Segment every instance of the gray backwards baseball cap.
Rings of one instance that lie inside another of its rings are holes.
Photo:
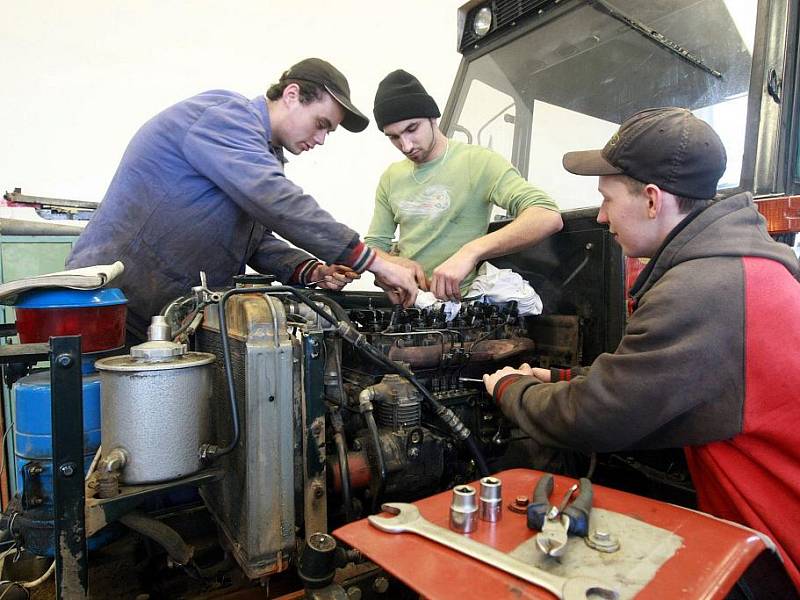
[[[669,107],[648,109],[637,113],[623,122],[602,150],[593,150],[569,152],[563,156],[562,164],[567,171],[579,175],[605,175],[624,174],[644,183],[652,183],[673,194],[693,199],[710,199],[716,195],[717,184],[726,167],[726,152],[721,140],[714,130],[704,121],[695,117],[688,109]]]
[[[319,58],[308,58],[294,65],[281,76],[281,81],[292,79],[311,82],[321,86],[345,109],[345,116],[341,123],[344,128],[352,132],[359,132],[365,130],[370,120],[355,107],[350,99],[350,89],[347,80],[343,74],[331,64]]]

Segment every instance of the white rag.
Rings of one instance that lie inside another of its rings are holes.
[[[542,300],[532,287],[521,276],[510,269],[499,269],[490,263],[484,262],[479,269],[478,273],[467,294],[470,299],[483,301],[494,304],[503,304],[512,300],[517,301],[520,316],[541,314],[543,307]],[[421,309],[444,305],[446,321],[450,321],[458,314],[462,302],[448,301],[443,303],[434,296],[432,292],[419,291],[414,306]]]

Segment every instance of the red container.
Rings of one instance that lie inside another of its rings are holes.
[[[50,336],[81,335],[81,351],[85,353],[110,350],[124,346],[125,338],[126,305],[127,300],[118,289],[104,289],[102,290],[48,290],[29,292],[21,296],[15,307],[17,329],[21,343],[35,343],[48,342]]]

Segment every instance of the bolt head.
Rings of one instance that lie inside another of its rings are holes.
[[[379,594],[383,594],[387,591],[389,586],[389,582],[387,578],[383,577],[377,577],[373,582],[373,591]]]
[[[67,368],[71,367],[74,361],[71,355],[67,354],[61,354],[56,357],[56,362],[59,366],[63,368]]]
[[[591,548],[600,552],[607,553],[613,553],[620,549],[620,541],[611,533],[605,530],[594,530],[584,539],[585,543]]]
[[[75,465],[72,463],[66,463],[61,465],[59,469],[61,473],[64,477],[71,477],[75,472]]]

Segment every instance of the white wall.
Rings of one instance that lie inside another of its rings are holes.
[[[401,67],[416,75],[443,109],[460,60],[456,47],[456,12],[463,0],[346,0],[342,1],[196,0],[37,0],[26,2],[6,0],[0,8],[0,71],[3,80],[0,95],[0,186],[4,191],[19,187],[31,195],[100,201],[130,137],[144,121],[170,104],[206,89],[228,88],[250,96],[262,94],[289,65],[312,55],[329,60],[349,77],[354,104],[371,117],[374,94],[379,81],[390,71]],[[341,128],[320,148],[290,160],[286,174],[313,196],[338,219],[364,234],[371,218],[374,188],[384,167],[401,157],[372,123],[366,131],[355,135]]]

